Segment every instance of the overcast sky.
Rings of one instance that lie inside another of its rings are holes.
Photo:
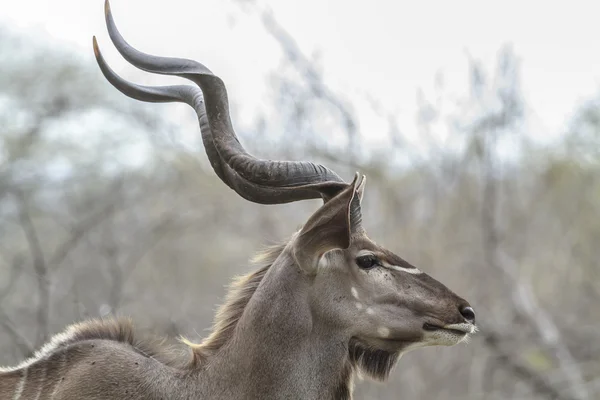
[[[493,67],[498,48],[510,42],[521,61],[523,90],[534,120],[531,135],[554,135],[562,131],[576,105],[598,92],[600,86],[599,3],[594,1],[474,1],[324,0],[261,0],[259,4],[272,10],[279,23],[293,35],[306,55],[318,51],[327,80],[335,90],[349,96],[367,93],[378,100],[387,111],[397,113],[401,119],[409,122],[414,118],[416,89],[431,90],[436,72],[443,71],[449,91],[465,90],[467,78],[467,54]],[[171,55],[198,59],[224,79],[241,115],[239,123],[249,122],[257,111],[270,106],[266,76],[280,65],[281,53],[277,44],[269,38],[256,15],[246,13],[231,0],[113,0],[111,4],[117,24],[128,41],[143,51],[163,55]],[[102,0],[2,0],[0,20],[19,30],[33,30],[73,45],[86,56],[91,57],[91,36],[97,35],[102,49],[111,65],[123,76],[141,83],[165,83],[170,79],[141,73],[126,65],[111,46],[104,25]],[[363,132],[375,132],[382,127],[358,110]]]

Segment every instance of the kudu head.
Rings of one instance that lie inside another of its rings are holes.
[[[418,347],[437,345],[451,346],[466,340],[468,336],[476,331],[474,312],[469,303],[455,294],[445,286],[398,256],[369,239],[361,224],[361,201],[366,179],[357,175],[349,186],[315,212],[289,245],[298,266],[303,272],[313,277],[309,296],[313,317],[349,339],[350,361],[368,375],[376,379],[384,379],[400,354]]]
[[[149,72],[182,77],[193,81],[197,86],[182,85],[153,87],[137,85],[122,79],[107,65],[94,38],[94,51],[101,70],[108,81],[125,95],[138,100],[152,102],[184,102],[193,107],[199,119],[202,137],[211,165],[221,180],[245,199],[262,204],[279,204],[307,199],[322,198],[324,203],[292,238],[285,250],[294,260],[293,267],[306,276],[310,283],[307,295],[313,320],[347,341],[349,363],[374,378],[384,379],[401,353],[419,347],[433,345],[453,345],[461,342],[476,331],[474,311],[468,303],[439,282],[368,238],[362,226],[361,201],[367,179],[357,174],[351,183],[347,183],[334,172],[324,166],[302,161],[275,161],[258,159],[246,152],[236,136],[231,123],[226,89],[223,82],[202,64],[191,60],[151,56],[132,48],[117,31],[107,0],[105,6],[108,29],[112,41],[123,57],[136,67]]]

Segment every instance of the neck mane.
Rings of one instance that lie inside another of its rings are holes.
[[[236,277],[231,284],[224,304],[219,307],[216,314],[211,334],[199,344],[194,343],[183,337],[179,339],[188,346],[192,352],[192,359],[189,367],[196,367],[201,365],[232,339],[236,327],[247,305],[266,274],[273,263],[286,247],[285,243],[268,248],[253,258],[253,263],[259,266],[259,269],[249,274]]]

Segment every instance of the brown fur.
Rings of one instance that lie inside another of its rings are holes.
[[[180,354],[176,351],[175,347],[167,345],[164,338],[153,337],[148,335],[140,336],[135,329],[132,320],[127,317],[109,317],[111,318],[93,319],[78,323],[69,326],[65,332],[71,333],[66,340],[58,342],[52,353],[58,352],[76,343],[94,340],[105,340],[123,343],[130,345],[136,352],[145,357],[155,359],[168,366],[182,366]],[[43,359],[52,355],[50,353],[45,357],[41,358],[37,356],[34,358]]]
[[[4,394],[11,394],[15,392],[15,389],[23,376],[26,372],[22,370],[16,370],[18,371],[4,372],[0,372],[0,399],[4,399]]]

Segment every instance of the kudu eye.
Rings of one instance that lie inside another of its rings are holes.
[[[372,255],[365,255],[356,258],[356,262],[360,269],[370,269],[378,265],[380,265],[380,262],[376,256]]]

